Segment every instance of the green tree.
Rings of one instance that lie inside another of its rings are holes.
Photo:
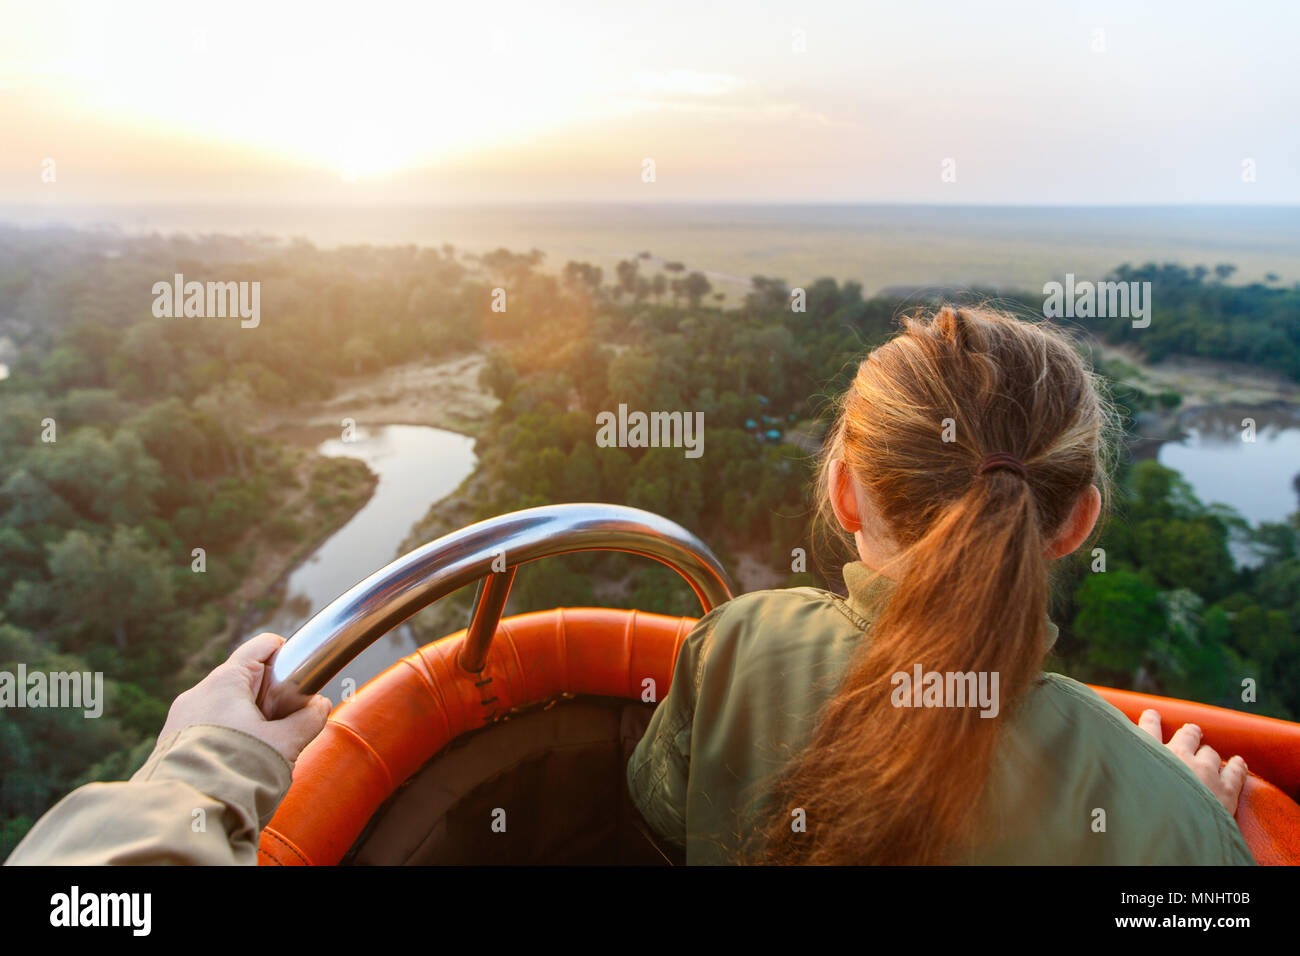
[[[707,278],[701,272],[693,271],[684,278],[682,288],[692,309],[697,308],[704,296],[710,292],[712,287]]]
[[[1073,621],[1074,632],[1086,642],[1086,661],[1093,668],[1133,677],[1146,660],[1154,642],[1164,633],[1166,626],[1165,609],[1155,588],[1137,575],[1122,569],[1087,576],[1076,593],[1075,600],[1078,609]]]
[[[164,552],[148,546],[137,531],[118,525],[107,542],[82,531],[72,531],[49,549],[48,564],[51,577],[46,592],[54,624],[77,637],[83,645],[107,636],[118,648],[126,648],[133,632],[156,634],[160,616],[173,609],[172,569]]]

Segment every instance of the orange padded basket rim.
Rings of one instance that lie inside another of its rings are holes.
[[[384,671],[332,712],[325,728],[298,759],[291,788],[261,836],[258,861],[264,865],[333,865],[340,861],[380,806],[401,784],[450,742],[512,708],[539,703],[564,693],[640,699],[645,678],[653,679],[661,697],[669,685],[680,646],[697,620],[620,609],[578,608],[542,611],[502,619],[481,676],[467,673],[455,663],[465,631],[422,647]],[[1095,690],[1133,720],[1148,706],[1161,710],[1167,734],[1187,721],[1200,725],[1207,741],[1222,753],[1242,753],[1252,771],[1236,817],[1258,863],[1300,864],[1300,808],[1288,794],[1300,793],[1300,725],[1200,704],[1099,687]]]

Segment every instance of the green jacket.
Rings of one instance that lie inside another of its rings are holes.
[[[741,845],[750,841],[770,783],[812,736],[821,707],[834,692],[890,583],[857,561],[844,567],[849,599],[809,587],[748,593],[714,609],[700,620],[680,650],[671,685],[627,766],[631,797],[659,836],[685,849],[688,864],[736,863]],[[992,842],[986,841],[968,862],[986,864],[1250,864],[1254,861],[1234,820],[1186,766],[1086,686],[1058,674],[1044,673],[1005,724],[989,780]],[[961,781],[936,781],[936,785],[961,786]],[[1048,623],[1049,644],[1057,629]]]

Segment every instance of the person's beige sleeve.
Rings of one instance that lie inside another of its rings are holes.
[[[144,765],[129,781],[87,784],[70,794],[48,811],[9,856],[6,865],[255,865],[261,828],[268,822],[291,783],[292,767],[273,747],[241,731],[213,725],[191,725],[161,740]]]

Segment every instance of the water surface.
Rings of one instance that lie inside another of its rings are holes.
[[[444,430],[424,426],[388,425],[368,430],[357,429],[356,441],[327,440],[316,449],[325,456],[360,458],[379,478],[372,498],[351,520],[322,543],[287,579],[282,605],[256,631],[270,630],[287,637],[336,596],[399,556],[400,545],[431,504],[449,495],[474,468],[473,438]],[[351,678],[356,688],[417,647],[406,628],[397,628],[365,650],[322,690],[335,704],[341,700],[344,680]]]
[[[1181,441],[1164,443],[1159,450],[1158,462],[1182,473],[1199,499],[1206,503],[1223,503],[1232,507],[1252,524],[1283,521],[1300,508],[1300,500],[1295,483],[1300,471],[1300,408],[1280,404],[1265,406],[1227,406],[1201,409],[1184,416],[1182,423],[1187,436]],[[1254,421],[1254,441],[1250,440],[1247,419]]]

